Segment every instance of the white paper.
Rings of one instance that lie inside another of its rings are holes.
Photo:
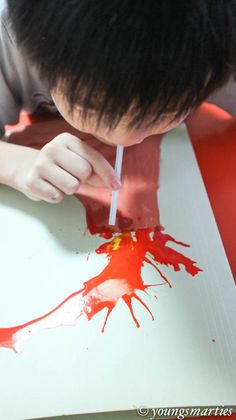
[[[162,224],[167,232],[176,239],[191,244],[190,248],[183,248],[176,245],[170,245],[195,261],[204,271],[193,278],[183,271],[175,272],[170,268],[161,267],[162,271],[169,279],[173,287],[156,287],[157,300],[152,292],[141,295],[154,314],[155,320],[151,321],[150,316],[138,302],[134,303],[135,313],[142,327],[137,329],[125,304],[120,301],[109,318],[105,333],[101,333],[106,311],[102,311],[89,321],[84,317],[79,319],[75,326],[67,326],[41,331],[22,345],[22,354],[17,354],[8,349],[0,348],[0,418],[6,420],[18,420],[67,414],[133,410],[140,406],[155,407],[231,405],[236,403],[236,289],[196,162],[190,142],[183,128],[179,128],[167,136],[162,144],[160,189],[158,193]],[[0,328],[17,325],[44,314],[52,309],[69,295],[82,287],[83,282],[100,273],[107,263],[105,255],[98,255],[93,251],[105,240],[85,233],[85,215],[81,204],[74,196],[57,205],[31,201],[9,188],[0,186],[0,256]],[[143,270],[143,276],[147,282],[153,275],[152,269],[146,265]]]

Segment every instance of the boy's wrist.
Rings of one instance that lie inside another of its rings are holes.
[[[6,185],[16,189],[18,189],[17,184],[17,172],[18,168],[22,161],[22,152],[24,147],[22,146],[9,143],[3,140],[0,140],[0,184]]]
[[[1,139],[0,140],[0,184],[2,184],[12,186],[13,180],[13,171],[11,170],[12,162],[8,160],[9,155],[8,154],[8,146],[9,146],[3,138]]]

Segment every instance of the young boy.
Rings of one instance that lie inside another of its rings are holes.
[[[128,146],[142,142],[148,136],[168,131],[182,122],[184,118],[213,92],[226,84],[235,70],[236,52],[236,10],[235,1],[211,0],[57,0],[7,0],[7,8],[2,14],[0,38],[0,85],[1,89],[0,108],[1,135],[4,136],[4,125],[16,123],[21,109],[25,109],[30,113],[37,113],[44,109],[58,113],[78,131],[91,134],[102,142],[114,145],[121,144]],[[112,167],[101,153],[95,150],[79,137],[63,132],[39,150],[0,141],[0,182],[17,189],[33,200],[43,200],[56,203],[61,201],[65,195],[76,193],[81,182],[118,189],[119,185]]]

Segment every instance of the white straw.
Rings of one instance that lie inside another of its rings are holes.
[[[118,204],[119,190],[113,190],[112,193],[110,210],[109,219],[109,225],[113,225],[113,227],[116,223],[116,218],[117,208]],[[116,153],[115,168],[115,172],[117,180],[120,181],[121,177],[121,175],[123,156],[124,146],[120,145],[117,145]]]

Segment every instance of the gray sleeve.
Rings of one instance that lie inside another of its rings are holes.
[[[0,136],[4,136],[4,128],[5,124],[14,124],[18,122],[20,110],[21,110],[21,104],[19,88],[19,83],[17,77],[14,60],[16,47],[10,36],[4,23],[3,15],[1,16],[0,23]]]

